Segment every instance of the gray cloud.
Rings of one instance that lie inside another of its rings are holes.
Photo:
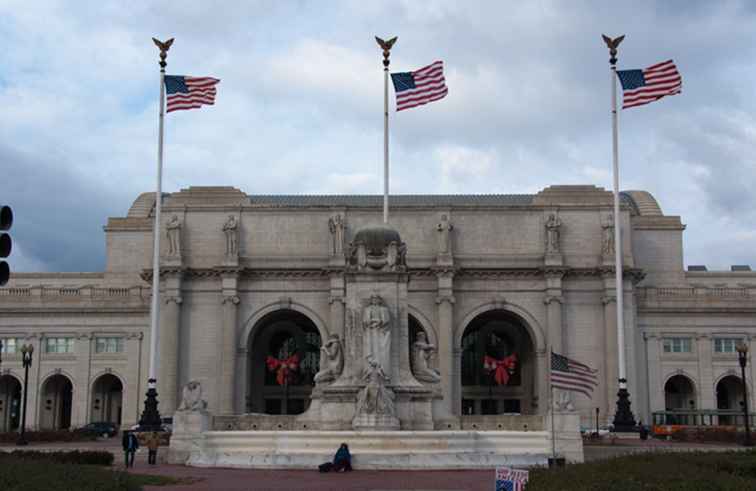
[[[3,191],[32,226],[19,219],[18,237],[26,267],[54,270],[94,270],[102,268],[104,238],[101,229],[108,215],[124,215],[135,196],[154,187],[157,121],[157,55],[149,37],[177,37],[169,56],[169,72],[221,77],[216,107],[167,116],[165,190],[171,191],[191,185],[234,185],[249,193],[377,193],[381,191],[382,135],[382,77],[379,54],[372,35],[400,35],[392,56],[392,70],[412,70],[439,58],[445,61],[450,95],[440,103],[391,116],[392,188],[395,192],[532,192],[554,183],[587,183],[611,187],[608,54],[599,34],[628,34],[620,53],[620,68],[640,68],[673,57],[684,78],[684,94],[621,113],[621,187],[651,190],[667,214],[679,214],[688,225],[685,237],[686,262],[717,266],[752,262],[756,241],[754,170],[756,55],[756,10],[750,2],[635,2],[631,5],[600,2],[418,2],[407,0],[390,2],[247,2],[243,4],[167,2],[129,5],[101,3],[74,7],[60,2],[7,3],[0,7],[0,34],[10,49],[0,51],[0,106],[1,157],[22,187]]]

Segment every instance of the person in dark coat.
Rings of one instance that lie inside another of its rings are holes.
[[[347,443],[342,443],[336,453],[334,457],[332,470],[335,472],[342,471],[348,472],[352,471],[351,461],[351,457]]]
[[[125,467],[133,467],[134,463],[135,452],[139,447],[139,442],[137,436],[133,432],[129,431],[124,431],[122,439],[122,446],[124,451],[125,457]]]

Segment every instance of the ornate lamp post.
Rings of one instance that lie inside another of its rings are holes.
[[[748,397],[745,373],[745,368],[747,364],[748,354],[748,346],[744,343],[740,342],[736,348],[738,354],[738,358],[741,369],[741,377],[743,396],[743,406],[745,422],[745,435],[744,446],[753,446],[753,442],[751,436],[748,405]]]
[[[24,378],[23,403],[21,429],[17,443],[18,446],[27,445],[28,443],[25,439],[26,413],[27,409],[28,377],[28,372],[32,362],[33,346],[24,344],[21,348],[22,358],[22,363],[25,371]]]

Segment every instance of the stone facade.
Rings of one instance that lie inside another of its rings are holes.
[[[571,397],[584,426],[592,426],[596,407],[604,424],[612,419],[617,389],[616,311],[612,246],[606,240],[612,193],[592,186],[551,186],[534,195],[392,196],[390,222],[406,245],[406,270],[391,273],[403,276],[400,290],[393,289],[392,306],[405,305],[400,315],[436,349],[428,364],[440,377],[440,383],[411,382],[427,389],[428,415],[399,415],[403,429],[463,429],[487,414],[546,415],[549,409],[548,354],[552,349],[599,369],[600,381],[591,400],[579,394]],[[172,415],[180,401],[180,388],[193,379],[201,382],[209,411],[218,417],[266,411],[267,391],[251,382],[254,370],[263,370],[263,360],[253,358],[255,340],[271,325],[289,323],[282,311],[307,321],[295,337],[325,341],[333,334],[347,338],[355,299],[350,294],[351,268],[359,268],[362,260],[355,233],[381,220],[381,196],[249,196],[231,187],[193,187],[164,197],[163,238],[172,237],[163,250],[158,385],[161,414]],[[107,263],[102,273],[16,273],[7,288],[0,288],[0,339],[16,339],[36,347],[29,377],[28,427],[58,426],[70,404],[70,426],[79,426],[103,417],[103,400],[94,388],[103,375],[113,375],[121,384],[120,419],[125,426],[138,421],[148,374],[150,288],[154,195],[147,192],[136,199],[126,217],[110,218],[105,228]],[[756,272],[687,272],[683,268],[681,218],[665,215],[648,192],[624,192],[620,223],[623,239],[625,333],[628,382],[635,417],[649,422],[651,412],[668,408],[664,387],[672,376],[681,375],[691,381],[695,409],[717,409],[717,383],[739,369],[736,356],[717,339],[744,339],[752,345],[749,377],[756,376],[753,353],[756,349]],[[509,332],[508,347],[519,355],[515,386],[494,388],[464,380],[480,378],[467,357],[465,337],[473,325],[492,336]],[[24,379],[19,355],[2,353],[0,390]],[[327,388],[291,387],[286,400],[320,395],[322,405],[338,400],[338,381]],[[64,376],[72,387],[60,390],[47,383],[56,375]],[[114,350],[101,350],[101,339],[121,338]],[[682,339],[679,352],[664,352],[671,339]],[[62,352],[49,352],[49,339],[61,340]],[[411,350],[408,344],[404,369],[408,370]],[[396,262],[405,253],[397,243]]]

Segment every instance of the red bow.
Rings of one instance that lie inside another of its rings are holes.
[[[289,382],[294,371],[298,370],[299,366],[299,354],[295,354],[287,358],[279,360],[271,356],[267,356],[266,363],[268,370],[273,371],[277,369],[276,380],[279,385],[284,385]]]
[[[484,369],[490,372],[494,370],[494,378],[498,386],[499,385],[506,385],[508,382],[510,377],[515,371],[517,361],[517,357],[516,353],[504,358],[505,359],[498,360],[487,355],[484,358]]]

